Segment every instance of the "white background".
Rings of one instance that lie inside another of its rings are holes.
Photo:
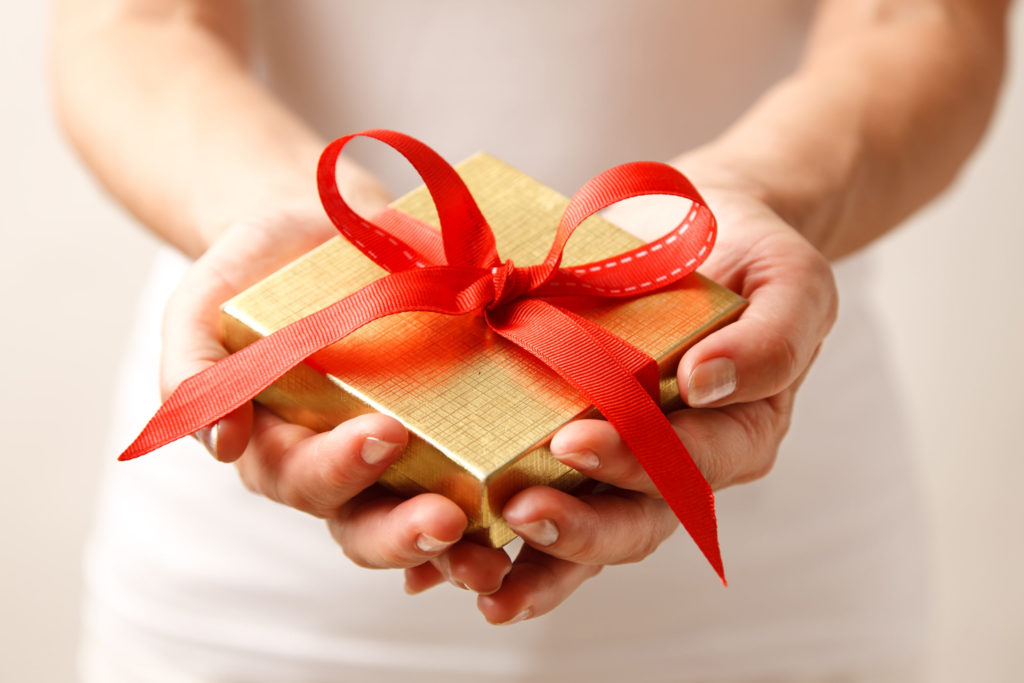
[[[0,111],[0,298],[0,450],[4,462],[0,490],[0,681],[71,681],[77,633],[80,553],[89,523],[99,468],[116,455],[102,444],[112,380],[128,325],[128,312],[155,245],[90,180],[63,145],[50,111],[44,71],[45,3],[6,2],[0,12],[2,107]],[[1020,681],[1024,638],[1024,448],[1022,444],[1024,365],[1024,272],[1024,219],[1020,210],[1024,178],[1024,13],[1017,11],[1012,30],[1017,48],[995,126],[953,190],[880,245],[882,265],[876,290],[910,403],[909,415],[921,448],[920,471],[930,515],[936,610],[929,681]]]

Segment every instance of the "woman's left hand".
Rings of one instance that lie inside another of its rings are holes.
[[[719,222],[718,244],[701,272],[750,300],[740,319],[702,340],[685,353],[677,371],[681,395],[692,408],[669,414],[669,420],[714,490],[760,478],[772,469],[780,443],[789,426],[795,394],[835,318],[838,298],[831,268],[825,257],[767,206],[740,192],[702,190]],[[601,420],[580,420],[567,425],[554,436],[550,449],[561,461],[613,489],[578,497],[546,487],[532,487],[514,496],[503,510],[504,517],[526,543],[497,592],[478,597],[478,607],[490,623],[502,624],[539,616],[557,607],[585,580],[597,574],[604,565],[637,562],[651,554],[680,525],[645,472],[609,423]],[[666,225],[666,221],[636,214],[637,208],[622,205],[613,210],[610,219],[644,234],[643,225]],[[407,583],[419,591],[446,578],[442,569],[426,565],[407,570]]]

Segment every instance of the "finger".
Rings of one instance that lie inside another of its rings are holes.
[[[753,402],[713,409],[691,409],[678,411],[668,416],[695,463],[711,487],[716,490],[761,478],[769,472],[774,465],[781,442],[790,425],[795,389],[790,388],[772,397]]]
[[[670,413],[668,419],[696,464],[713,490],[759,478],[768,472],[774,464],[779,446],[790,425],[795,390],[803,375],[791,387],[772,397],[753,402],[713,409],[689,409]],[[643,493],[650,497],[661,497],[648,475],[611,424],[602,420],[577,420],[566,425],[553,437],[550,447],[556,458],[591,478],[619,488]]]
[[[438,569],[429,562],[423,564],[407,568],[404,571],[405,582],[404,587],[407,594],[414,595],[423,592],[429,589],[446,582],[445,578]]]
[[[605,420],[585,419],[571,422],[559,430],[551,440],[550,451],[558,460],[588,476],[619,488],[642,492],[655,497],[661,497],[650,478],[613,426]]]
[[[264,409],[254,407],[252,403],[247,403],[211,425],[200,430],[193,435],[213,457],[222,462],[228,463],[236,461],[242,454],[248,445],[254,422],[254,410],[260,411]]]
[[[468,541],[461,541],[442,554],[434,558],[431,563],[445,580],[457,587],[483,594],[492,594],[501,587],[502,581],[511,568],[511,560],[503,550],[490,548]]]
[[[359,566],[370,568],[408,568],[422,564],[443,553],[461,538],[467,523],[465,513],[450,500],[437,494],[422,494],[406,501],[392,496],[361,497],[343,508],[338,515],[328,519],[329,531],[349,558]]]
[[[703,339],[686,352],[678,368],[677,376],[681,395],[689,405],[699,407],[717,406],[754,401],[774,395],[791,385],[808,367],[816,350],[835,320],[838,302],[834,280],[829,264],[822,256],[795,234],[774,240],[781,244],[763,248],[756,261],[748,267],[743,280],[743,294],[749,298],[749,305],[738,320]]]
[[[339,425],[329,432],[317,434],[305,427],[290,423],[264,410],[255,412],[250,446],[236,463],[240,474],[249,488],[271,499],[319,517],[333,516],[356,495],[377,481],[383,471],[398,458],[406,443],[407,435],[403,426],[391,417],[378,414],[362,415]]]
[[[548,555],[526,545],[513,564],[500,589],[491,595],[481,595],[477,600],[478,609],[491,624],[509,625],[542,615],[554,609],[573,593],[583,582],[600,572],[601,566],[577,564]]]
[[[666,502],[637,492],[615,491],[577,497],[546,487],[532,487],[514,496],[503,510],[503,515],[511,528],[528,544],[550,555],[581,564],[616,564],[639,561],[655,550],[678,527],[678,522]]]

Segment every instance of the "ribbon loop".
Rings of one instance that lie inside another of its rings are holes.
[[[548,271],[542,274],[543,284],[536,289],[539,296],[582,292],[607,297],[626,297],[646,294],[674,283],[691,273],[705,260],[714,244],[717,228],[714,217],[693,185],[676,168],[657,162],[634,162],[609,169],[586,183],[572,198],[559,224],[554,242],[543,265]],[[608,207],[624,200],[645,195],[661,195],[676,196],[690,201],[690,208],[681,222],[660,238],[629,251],[603,260],[564,268],[559,267],[564,247],[574,232],[587,218]]]
[[[396,237],[355,213],[345,202],[337,185],[336,170],[337,161],[343,147],[356,137],[369,137],[385,143],[403,155],[417,171],[431,195],[436,207],[441,226],[446,265],[461,267],[491,267],[499,263],[493,234],[465,185],[454,169],[429,147],[414,138],[394,131],[374,129],[342,137],[330,143],[321,156],[318,166],[318,187],[326,212],[340,232],[367,256],[391,272],[405,268],[444,264],[425,260],[422,254],[415,254],[409,244],[397,242]]]

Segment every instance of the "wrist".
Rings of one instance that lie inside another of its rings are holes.
[[[198,187],[193,208],[194,221],[200,241],[193,256],[197,256],[213,243],[229,226],[249,218],[285,213],[293,213],[307,217],[320,216],[322,221],[299,221],[294,228],[298,231],[326,232],[328,236],[334,233],[322,209],[316,182],[316,155],[320,152],[318,147],[315,154],[309,154],[302,164],[278,164],[275,170],[257,175],[239,173],[228,189],[215,193]],[[368,216],[377,212],[391,200],[389,193],[374,176],[347,159],[340,159],[338,166],[337,181],[346,201],[361,215]]]
[[[725,194],[744,197],[768,208],[825,254],[833,256],[831,227],[840,223],[844,214],[845,189],[849,186],[848,180],[832,179],[826,174],[814,171],[815,165],[761,153],[748,147],[740,147],[727,139],[697,149],[672,161],[694,184],[700,192],[710,195]]]

